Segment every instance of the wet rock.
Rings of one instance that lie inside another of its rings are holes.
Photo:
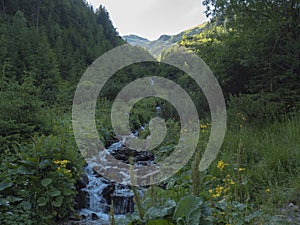
[[[120,214],[125,215],[129,213],[133,213],[134,209],[134,205],[133,196],[119,195],[113,195],[112,198],[114,206],[114,213],[116,214]]]
[[[122,146],[116,150],[112,151],[111,154],[112,155],[118,160],[120,160],[125,163],[129,164],[129,157],[133,157],[133,160],[135,163],[140,162],[144,162],[153,161],[155,158],[154,154],[150,153],[152,152],[144,151],[137,151],[126,147],[126,146]]]
[[[88,176],[85,174],[84,174],[80,177],[81,178],[77,180],[76,186],[76,190],[78,190],[78,191],[86,187],[87,187],[87,186],[89,182]]]
[[[81,220],[83,220],[87,219],[87,216],[83,214],[81,216]]]
[[[105,146],[105,148],[108,148],[113,144],[119,141],[119,139],[115,137],[112,137],[110,140],[106,141]]]
[[[80,210],[86,208],[88,208],[89,207],[90,197],[88,192],[84,190],[80,190],[75,200],[75,209]]]
[[[115,190],[115,186],[114,184],[110,184],[104,188],[101,194],[105,200],[107,204],[109,204],[110,205],[112,200],[112,196]]]
[[[110,213],[111,207],[111,206],[107,204],[103,204],[103,207],[102,208],[104,213],[106,213],[106,214]]]
[[[96,213],[92,213],[91,216],[92,220],[98,220],[99,218],[99,217]]]
[[[104,213],[109,213],[111,210],[111,206],[113,203],[114,209],[114,213],[117,214],[121,214],[126,215],[124,214],[132,213],[134,210],[134,206],[133,195],[131,194],[126,193],[130,188],[129,186],[123,185],[116,185],[113,183],[111,183],[104,188],[101,194],[105,200],[105,203],[103,203],[103,208],[102,208]]]

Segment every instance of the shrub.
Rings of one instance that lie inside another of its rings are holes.
[[[73,143],[56,136],[42,136],[34,139],[32,144],[25,146],[15,147],[16,154],[11,154],[5,155],[0,166],[0,175],[1,179],[0,186],[0,215],[3,224],[53,224],[55,220],[60,220],[66,217],[71,213],[73,209],[76,192],[74,184],[75,184],[80,175],[83,161],[75,149]]]

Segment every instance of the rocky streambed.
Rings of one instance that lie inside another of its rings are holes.
[[[110,224],[109,220],[110,218],[109,214],[113,209],[116,218],[120,218],[125,217],[126,214],[133,213],[134,209],[133,192],[130,186],[112,182],[96,172],[93,169],[89,164],[84,169],[85,173],[78,182],[77,187],[79,193],[76,199],[76,208],[80,217],[77,221],[70,222],[69,224],[99,224],[103,225]],[[137,151],[124,146],[124,140],[113,144],[106,150],[115,158],[129,165],[130,158],[132,159],[135,165],[148,165],[154,163],[155,156],[151,152],[143,151]]]

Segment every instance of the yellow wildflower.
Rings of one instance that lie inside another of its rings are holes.
[[[224,161],[222,160],[220,160],[217,165],[217,169],[218,167],[222,172],[223,170],[226,166],[230,166],[229,165],[228,163],[224,163]]]
[[[217,193],[212,195],[213,198],[216,198],[220,197],[220,193]]]
[[[228,187],[224,189],[224,193],[226,193],[231,189]]]
[[[241,172],[246,170],[247,169],[241,167],[237,169],[239,170],[237,171]]]
[[[219,187],[216,187],[215,192],[217,194],[214,194],[218,197],[221,195],[224,189],[225,188],[221,186],[217,186]]]
[[[270,189],[268,187],[265,191],[266,193],[270,193]]]
[[[70,162],[67,160],[53,160],[53,163],[57,165],[59,165],[64,167]]]
[[[203,124],[201,124],[200,127],[202,129],[207,129],[209,127],[207,125]]]

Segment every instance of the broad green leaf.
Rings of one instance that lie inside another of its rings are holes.
[[[176,204],[176,202],[172,200],[168,199],[163,205],[150,207],[147,211],[145,216],[149,219],[153,219],[162,218],[171,213],[174,208],[175,208]]]
[[[60,197],[56,197],[55,199],[56,200],[52,202],[53,206],[58,207],[60,207],[62,204],[63,200],[63,196],[58,196]]]
[[[18,169],[18,173],[24,175],[33,175],[34,174],[34,170],[31,168],[26,167],[24,166],[20,166]]]
[[[200,220],[202,215],[201,208],[199,207],[194,207],[191,211],[187,218],[186,219],[187,223],[190,225],[198,225],[200,224]]]
[[[40,162],[39,165],[39,169],[43,169],[50,165],[50,161],[48,160],[44,160]]]
[[[22,160],[19,162],[25,165],[35,167],[37,159],[33,158],[29,158],[26,160]]]
[[[63,195],[68,196],[70,196],[73,192],[73,190],[68,188],[64,188],[63,191]]]
[[[62,193],[61,192],[60,190],[52,190],[54,191],[50,191],[49,194],[49,195],[53,197],[58,196]]]
[[[22,209],[29,210],[32,208],[32,204],[28,201],[24,201],[20,203],[20,206],[24,208]]]
[[[52,183],[54,181],[50,178],[46,178],[41,181],[42,186],[46,187]]]
[[[8,183],[4,182],[0,182],[0,191],[2,191],[13,186],[13,183],[11,182]]]
[[[43,196],[44,197],[41,197],[37,200],[38,206],[45,206],[49,201],[49,199]]]
[[[180,220],[181,221],[185,221],[185,224],[194,225],[198,225],[202,214],[201,211],[201,207],[203,203],[203,202],[202,198],[193,196],[187,196],[183,198],[182,198],[177,205],[177,207],[174,213],[174,220],[175,218],[178,224]]]
[[[182,198],[177,205],[176,209],[174,213],[174,217],[177,218],[183,218],[189,215],[191,209],[193,205],[194,199],[194,197],[192,196],[189,196]]]
[[[18,197],[9,195],[7,198],[8,201],[13,203],[16,202],[23,200],[23,198]]]

